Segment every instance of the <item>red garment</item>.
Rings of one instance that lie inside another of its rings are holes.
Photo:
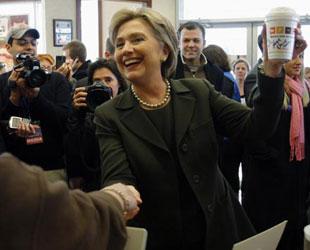
[[[305,144],[304,125],[303,103],[302,100],[305,88],[299,79],[294,79],[286,75],[286,79],[285,80],[288,84],[290,92],[290,97],[292,109],[291,115],[290,128],[290,149],[291,147],[290,156],[290,161],[292,161],[295,155],[297,161],[302,161],[305,157],[305,153],[304,148]]]

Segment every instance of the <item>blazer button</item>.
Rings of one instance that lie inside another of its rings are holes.
[[[193,180],[195,184],[198,184],[200,182],[200,178],[199,175],[193,175]]]
[[[211,204],[210,203],[207,207],[208,212],[212,213],[214,209],[214,206]]]
[[[195,133],[191,130],[189,133],[190,137],[193,138],[195,137]]]
[[[183,152],[187,152],[188,150],[188,146],[185,142],[184,144],[182,144],[181,148]]]

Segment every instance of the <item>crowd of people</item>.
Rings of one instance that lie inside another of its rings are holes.
[[[167,18],[148,7],[134,10],[123,9],[117,12],[111,20],[104,58],[91,62],[87,58],[87,49],[81,41],[75,40],[63,46],[65,63],[56,68],[55,59],[49,54],[37,54],[37,41],[41,35],[36,29],[25,27],[14,28],[7,34],[6,47],[14,61],[13,70],[0,74],[0,118],[1,122],[0,149],[0,181],[5,184],[1,190],[0,223],[0,249],[123,249],[126,241],[125,224],[144,228],[148,230],[147,250],[200,249],[222,250],[232,249],[233,244],[286,220],[288,224],[278,246],[278,250],[302,250],[303,228],[307,223],[307,211],[310,195],[310,147],[309,143],[310,111],[310,83],[303,62],[303,54],[307,45],[301,34],[300,25],[295,31],[295,39],[298,43],[290,61],[268,59],[265,27],[257,39],[263,56],[252,70],[246,59],[240,57],[232,63],[223,49],[216,45],[206,46],[205,28],[198,22],[191,21],[181,24],[177,32]],[[241,203],[239,199],[240,185],[238,173],[241,163],[243,176]]]

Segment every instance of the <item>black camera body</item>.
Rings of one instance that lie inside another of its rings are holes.
[[[99,81],[95,81],[93,84],[85,87],[85,90],[87,93],[86,99],[87,107],[90,112],[94,112],[97,106],[113,98],[112,90],[111,88],[104,85],[105,84]]]
[[[26,83],[27,86],[31,88],[41,87],[49,78],[50,74],[43,70],[40,65],[40,61],[31,55],[22,53],[16,55],[16,60],[19,64],[15,66],[14,65],[14,70],[18,69],[23,67],[24,68],[22,72],[20,74],[21,77],[25,79]]]

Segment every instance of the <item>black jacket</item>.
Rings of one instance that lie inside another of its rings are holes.
[[[248,106],[251,105],[250,102],[251,99],[254,99],[250,96],[253,88],[256,85],[257,81],[257,74],[258,66],[264,61],[260,58],[257,62],[256,64],[248,74],[246,77],[244,84],[244,91],[246,102]]]
[[[76,70],[76,72],[71,76],[78,81],[79,80],[83,78],[88,76],[88,67],[90,63],[90,60],[86,61]]]
[[[291,109],[282,109],[279,122],[272,135],[268,139],[260,141],[251,141],[246,144],[247,152],[247,180],[244,186],[245,193],[242,203],[255,228],[259,231],[263,231],[284,220],[288,220],[288,223],[282,236],[277,249],[280,250],[303,249],[303,227],[307,225],[306,216],[306,209],[309,205],[310,175],[310,133],[310,105],[304,108],[305,150],[305,159],[301,161],[289,161],[290,153],[290,145],[289,140],[291,117]],[[255,99],[259,94],[259,89],[257,83],[252,90],[248,104],[252,105]]]
[[[261,97],[256,99],[256,107],[252,111],[245,106],[222,96],[207,82],[197,79],[171,80],[171,103],[173,107],[174,135],[174,146],[170,149],[160,135],[157,129],[147,116],[129,90],[107,102],[96,109],[95,116],[96,131],[100,147],[100,152],[102,159],[102,175],[105,186],[115,182],[121,182],[136,185],[143,198],[143,204],[139,213],[132,222],[137,226],[145,227],[148,231],[148,249],[181,249],[180,245],[182,234],[180,225],[184,219],[180,216],[181,207],[179,199],[182,195],[178,185],[178,175],[173,166],[174,161],[180,164],[181,170],[203,211],[206,224],[206,246],[200,249],[225,250],[232,249],[232,244],[254,234],[252,228],[237,199],[217,167],[218,151],[216,133],[241,139],[264,138],[268,136],[278,120],[279,114],[283,100],[283,78],[273,79],[261,75]]]
[[[65,122],[69,113],[71,108],[70,104],[71,100],[70,93],[70,86],[67,80],[60,73],[52,73],[50,79],[45,84],[41,86],[40,91],[38,96],[32,100],[28,100],[27,98],[23,98],[20,106],[13,105],[9,100],[10,92],[10,88],[8,84],[8,79],[11,73],[11,71],[0,75],[0,96],[1,118],[2,121],[8,121],[11,116],[16,116],[28,118],[39,123],[42,130],[43,139],[43,143],[31,145],[27,145],[25,138],[18,137],[11,131],[8,130],[7,126],[2,126],[2,134],[4,138],[6,149],[8,151],[27,163],[42,166],[45,170],[52,169],[64,168],[63,153],[63,138],[65,130]]]
[[[67,173],[68,178],[82,177],[83,181],[81,189],[88,192],[99,189],[100,187],[100,178],[101,174],[100,163],[100,157],[98,141],[95,135],[95,127],[93,122],[94,114],[84,109],[79,110],[73,110],[73,111],[68,118],[66,125],[68,131],[64,140],[65,154]],[[78,82],[76,87],[83,87],[88,85],[87,78]]]

